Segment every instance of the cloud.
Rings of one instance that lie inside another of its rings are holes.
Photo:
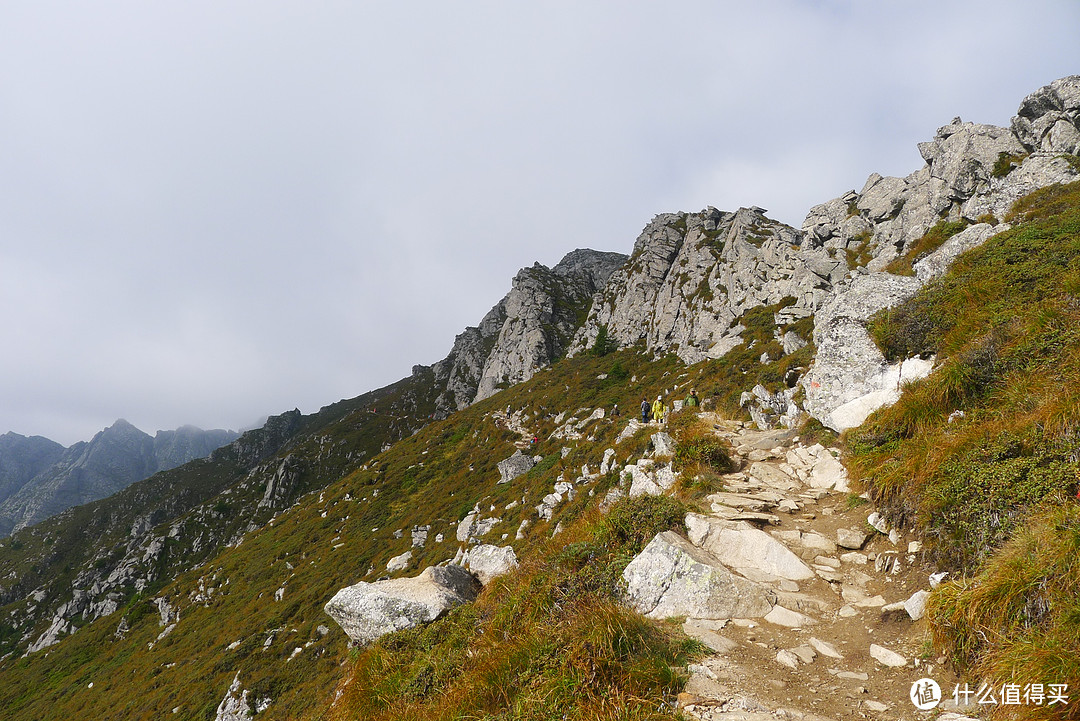
[[[374,3],[192,2],[172,6],[110,0],[82,9],[39,3],[0,7],[0,332],[0,430],[45,434],[70,444],[122,416],[149,431],[187,423],[234,428],[297,405],[306,412],[398,379],[415,363],[439,360],[465,324],[474,324],[509,288],[513,273],[536,260],[551,265],[577,246],[628,252],[639,230],[656,212],[757,204],[797,226],[809,206],[861,185],[870,172],[906,175],[922,164],[914,145],[954,116],[1004,125],[1025,93],[1078,68],[1077,5],[1063,1],[880,4],[860,2],[667,3]]]

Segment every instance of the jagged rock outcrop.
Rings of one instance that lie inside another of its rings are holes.
[[[16,444],[20,449],[32,444],[39,450],[35,458],[42,460],[48,458],[53,460],[0,502],[0,536],[39,522],[70,507],[87,503],[110,495],[157,472],[174,468],[196,458],[204,457],[237,437],[235,432],[222,430],[204,431],[189,425],[173,431],[159,431],[155,437],[150,436],[121,418],[86,442],[76,443],[56,456],[56,444],[45,447],[40,441],[28,438]],[[0,448],[0,474],[3,470],[4,458],[14,453],[16,434],[5,434],[7,449]],[[34,465],[30,463],[19,466],[25,470]]]
[[[761,208],[743,208],[733,213],[710,208],[698,213],[669,213],[656,216],[643,230],[627,263],[612,275],[570,346],[570,356],[590,348],[602,333],[621,348],[640,344],[654,353],[675,352],[687,363],[722,357],[743,342],[742,317],[754,307],[786,303],[775,315],[773,332],[786,354],[798,351],[808,341],[784,326],[813,315],[816,358],[811,374],[801,379],[807,395],[806,410],[829,425],[849,427],[898,393],[897,382],[925,375],[931,366],[920,364],[890,368],[864,329],[868,317],[913,295],[929,279],[944,272],[955,256],[1008,227],[999,222],[1016,198],[1050,184],[1068,182],[1080,176],[1080,163],[1072,155],[1080,145],[1080,76],[1070,76],[1037,91],[1024,100],[1010,129],[955,119],[918,147],[926,165],[902,179],[872,174],[861,188],[811,208],[800,231],[767,218]],[[748,388],[743,400],[759,426],[793,425],[801,412],[795,402],[794,380],[785,379],[786,388]],[[925,258],[914,258],[915,277],[884,273],[885,268],[942,220],[974,224]],[[853,404],[832,421],[827,418],[848,402]]]
[[[1032,93],[1025,98],[1011,124],[1012,131],[1027,150],[1057,153],[1080,154],[1080,75],[1073,75],[1055,81]]]
[[[451,354],[433,366],[436,384],[443,389],[437,400],[437,415],[441,417],[492,395],[502,387],[525,381],[563,354],[591,304],[594,294],[603,289],[612,273],[626,261],[624,254],[580,249],[568,254],[551,269],[537,263],[521,270],[514,279],[512,290],[484,318],[478,327],[468,328],[456,337]]]
[[[433,621],[452,607],[474,600],[481,587],[479,581],[464,568],[454,565],[428,567],[416,577],[384,580],[372,583],[362,582],[339,591],[325,606],[324,611],[339,624],[353,642],[363,645],[370,643],[385,634]]]
[[[603,327],[609,339],[624,347],[643,342],[646,349],[659,352],[675,351],[686,363],[721,357],[741,342],[739,319],[750,309],[792,298],[796,302],[783,312],[788,321],[807,316],[828,297],[829,289],[848,272],[845,262],[833,259],[819,244],[805,245],[802,232],[766,217],[763,209],[754,207],[731,213],[709,208],[699,213],[658,214],[641,233],[625,266],[614,273],[571,345],[571,356],[593,346]]]
[[[1010,226],[977,222],[991,217],[1000,221],[1017,198],[1043,187],[1080,178],[1080,163],[1063,155],[1076,153],[1080,143],[1080,75],[1058,80],[1026,97],[1008,129],[955,120],[937,131],[934,139],[918,146],[927,165],[903,179],[872,175],[860,193],[853,192],[811,208],[802,229],[828,247],[853,254],[866,253],[872,258],[853,277],[836,288],[835,294],[816,314],[814,336],[817,353],[811,372],[804,378],[807,411],[838,431],[859,424],[871,411],[898,398],[900,383],[926,375],[931,366],[911,362],[889,366],[865,330],[866,322],[875,312],[907,300],[931,279],[944,273],[955,257]],[[942,219],[975,223],[914,264],[914,278],[879,272]]]

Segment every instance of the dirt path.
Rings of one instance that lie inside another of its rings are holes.
[[[903,605],[917,591],[930,589],[928,576],[936,570],[925,562],[916,540],[894,533],[891,537],[872,529],[867,520],[874,507],[848,492],[842,479],[837,488],[822,488],[829,476],[814,467],[836,468],[821,455],[829,450],[803,445],[791,431],[760,432],[702,414],[735,448],[743,468],[725,477],[725,493],[711,495],[713,518],[748,520],[782,543],[813,570],[813,577],[796,581],[739,571],[775,589],[779,611],[763,619],[716,621],[687,620],[684,629],[717,652],[691,668],[692,676],[678,702],[689,717],[712,720],[761,719],[926,719],[932,714],[917,709],[910,698],[912,684],[929,677],[941,686],[948,710],[956,678],[932,652],[925,619],[913,620]],[[891,667],[871,655],[872,645],[898,654]],[[836,544],[840,531],[848,548]]]

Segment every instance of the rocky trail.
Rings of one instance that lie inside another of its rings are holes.
[[[648,548],[626,571],[631,596],[637,595],[639,610],[646,611],[631,568],[654,552],[675,560],[677,570],[669,584],[643,593],[657,602],[646,616],[684,618],[683,630],[715,652],[690,668],[691,677],[678,701],[682,711],[690,717],[714,721],[746,719],[925,719],[910,700],[912,683],[927,676],[944,688],[946,710],[956,678],[940,658],[933,657],[923,609],[930,576],[936,569],[924,561],[920,543],[886,527],[875,515],[876,530],[868,521],[874,507],[848,491],[846,472],[829,449],[801,443],[794,431],[758,431],[702,413],[733,446],[741,469],[724,477],[725,492],[709,495],[712,513],[688,515],[689,543],[671,533],[672,549]],[[711,599],[676,598],[679,575],[712,579]],[[715,568],[733,576],[716,585]],[[694,616],[694,603],[707,610],[703,619]],[[717,587],[729,596],[726,601],[717,599]],[[649,547],[662,545],[663,533]],[[728,603],[733,614],[716,605]]]

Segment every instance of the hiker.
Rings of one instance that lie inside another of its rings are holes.
[[[658,395],[652,406],[652,416],[659,424],[663,423],[666,409],[662,401],[662,397]]]
[[[642,423],[648,423],[650,419],[650,415],[651,407],[647,398],[642,400],[641,407],[641,411]]]
[[[698,407],[700,404],[699,398],[697,394],[696,389],[691,389],[690,394],[686,398],[684,402],[684,407],[690,408],[693,407]]]
[[[618,404],[614,404],[611,414],[612,417],[616,417],[621,415]]]

